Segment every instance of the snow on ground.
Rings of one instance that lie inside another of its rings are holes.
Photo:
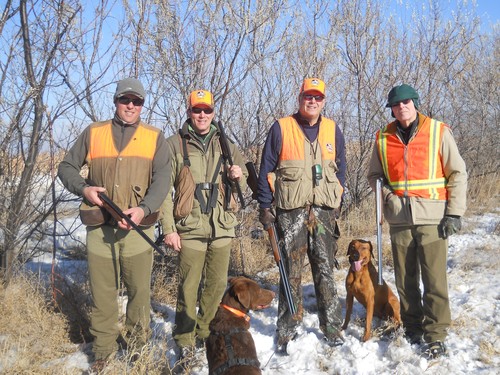
[[[401,330],[389,337],[375,337],[365,343],[359,341],[363,333],[365,309],[355,300],[352,319],[345,333],[345,344],[339,348],[331,348],[322,343],[322,334],[319,329],[312,283],[304,285],[305,310],[301,335],[289,345],[289,356],[278,356],[274,354],[274,338],[276,326],[277,298],[268,309],[251,313],[251,332],[255,341],[263,374],[272,375],[315,374],[413,374],[500,374],[500,278],[499,215],[495,213],[465,218],[461,233],[450,238],[448,270],[452,316],[452,324],[446,344],[450,355],[429,362],[418,355],[418,347],[410,345],[402,336]],[[173,365],[177,354],[171,335],[175,311],[173,307],[154,304],[153,327],[153,345],[158,345]],[[64,359],[67,368],[79,368],[85,371],[89,366],[87,356],[81,350]],[[341,270],[336,272],[337,287],[345,312],[345,290],[343,281],[348,270],[344,263]],[[395,292],[393,270],[385,266],[384,278]],[[198,375],[209,374],[205,363],[191,373]],[[374,329],[383,323],[374,318]],[[73,263],[63,260],[58,267]]]

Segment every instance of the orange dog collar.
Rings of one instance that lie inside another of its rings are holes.
[[[250,316],[239,310],[226,305],[221,303],[220,306],[231,312],[237,316],[245,319],[245,321],[249,322],[250,320]]]

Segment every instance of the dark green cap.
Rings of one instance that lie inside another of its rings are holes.
[[[386,106],[388,108],[392,107],[395,104],[407,99],[412,99],[416,108],[418,109],[419,103],[419,96],[414,88],[406,84],[401,84],[403,85],[393,87],[390,91],[388,95],[388,100]]]

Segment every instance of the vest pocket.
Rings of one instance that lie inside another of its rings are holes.
[[[136,184],[131,184],[131,189],[133,193],[131,197],[131,202],[129,202],[129,207],[137,207],[142,201],[146,193],[147,188],[144,186]]]
[[[445,215],[447,205],[447,201],[443,200],[438,200],[416,197],[411,197],[410,199],[412,211],[412,216],[413,224],[417,225],[422,224],[438,224]]]
[[[324,182],[320,182],[320,186],[314,189],[315,199],[314,199],[316,204],[332,208],[336,208],[340,206],[341,198],[343,190],[338,179],[336,175],[337,168],[334,162],[332,160],[324,170]]]
[[[234,228],[238,223],[238,222],[234,213],[220,209],[219,211],[219,215],[218,220],[221,227],[222,228],[228,230]]]
[[[394,193],[384,205],[384,215],[385,219],[389,224],[400,225],[411,225],[412,223],[411,216],[408,204],[404,203],[408,201],[406,199],[395,194]]]
[[[176,222],[176,226],[179,232],[185,232],[201,228],[202,226],[201,209],[198,201],[194,199],[193,204],[193,208],[189,214],[185,217],[177,221]]]
[[[303,168],[291,167],[280,168],[277,173],[275,197],[277,206],[284,209],[292,209],[303,206],[307,201],[309,197],[306,192],[312,190],[311,185],[305,186],[305,184],[312,184],[312,180],[304,181],[304,172]]]

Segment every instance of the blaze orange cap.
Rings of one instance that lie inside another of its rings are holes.
[[[196,90],[192,92],[191,93],[189,99],[189,106],[190,108],[202,105],[203,106],[207,106],[211,108],[215,107],[214,106],[213,98],[212,94],[208,91],[204,90]]]
[[[316,91],[322,94],[323,95],[325,95],[325,82],[317,78],[306,78],[304,80],[300,90],[300,94],[310,91]]]

